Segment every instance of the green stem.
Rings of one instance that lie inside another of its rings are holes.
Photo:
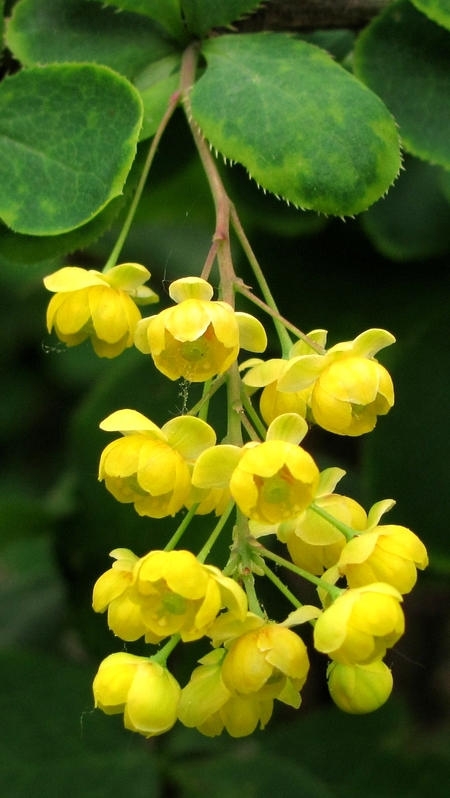
[[[247,432],[251,441],[261,442],[260,438],[250,421],[245,414],[242,414],[241,419],[241,423],[244,428]]]
[[[249,611],[262,618],[265,618],[265,614],[262,609],[259,603],[256,593],[254,585],[254,578],[253,573],[248,573],[241,576],[247,596],[248,601],[248,605]]]
[[[204,393],[199,401],[188,411],[186,415],[193,416],[197,415],[205,403],[209,401],[218,389],[225,383],[226,379],[226,375],[224,374],[212,381],[212,384],[206,394]]]
[[[202,275],[208,272],[217,253],[221,279],[221,295],[223,300],[227,302],[234,308],[234,293],[233,284],[236,277],[233,266],[231,256],[229,228],[231,203],[211,154],[210,150],[193,119],[189,94],[194,82],[198,53],[198,44],[194,43],[187,48],[183,56],[181,69],[180,86],[182,101],[190,128],[209,184],[215,207],[216,215],[216,226],[212,246],[203,270]]]
[[[241,393],[242,404],[245,410],[248,415],[259,433],[264,441],[266,436],[267,431],[263,423],[259,417],[252,404],[250,397],[246,393],[244,387]]]
[[[204,563],[212,547],[216,541],[227,521],[235,505],[234,500],[230,500],[223,514],[210,535],[206,542],[197,556],[197,560],[201,563]]]
[[[318,514],[318,515],[331,524],[343,534],[347,541],[350,541],[352,538],[361,534],[360,532],[354,530],[324,510],[316,504],[312,503],[309,508]]]
[[[270,579],[283,594],[297,609],[302,607],[302,604],[289,589],[267,565],[263,560],[260,566],[264,572],[266,576]]]
[[[265,300],[267,304],[275,313],[279,315],[276,304],[262,270],[244,231],[234,205],[232,205],[230,210],[231,222],[233,227],[250,264]],[[284,357],[287,357],[292,344],[290,337],[284,326],[274,314],[274,322],[280,341]]]
[[[115,266],[129,231],[147,179],[158,145],[170,119],[179,103],[181,95],[180,89],[172,95],[169,101],[168,107],[153,138],[143,169],[142,173],[126,218],[116,243],[102,271],[106,273]]]
[[[203,400],[203,404],[200,409],[198,416],[203,421],[207,422],[209,407],[209,395],[211,387],[212,382],[212,378],[205,381],[203,388],[202,398]]]
[[[195,514],[198,507],[200,503],[197,503],[192,506],[187,514],[165,547],[163,551],[172,551],[186,530]]]
[[[238,368],[237,362],[234,362],[227,373],[227,388],[228,396],[227,411],[228,417],[226,443],[242,447],[243,443],[241,424],[241,420],[243,416],[243,408],[241,402],[241,380]]]
[[[318,587],[327,591],[331,596],[333,600],[339,597],[343,591],[335,586],[328,583],[324,580],[311,574],[310,573],[268,550],[262,547],[257,551],[261,556],[271,559],[278,564],[290,570],[298,575],[314,584]]]
[[[219,240],[213,240],[211,247],[200,275],[202,279],[207,280],[209,279],[210,273],[216,257],[220,242]]]
[[[314,351],[321,355],[326,355],[326,350],[282,316],[279,312],[274,310],[267,304],[254,295],[243,283],[238,280],[235,283],[235,290],[248,298],[252,302],[262,309],[276,320],[277,320],[286,328],[295,334],[299,338],[309,345]],[[283,347],[283,356],[288,359],[289,349],[286,353]]]
[[[155,662],[163,666],[165,666],[168,657],[175,647],[180,642],[181,638],[179,634],[174,634],[170,639],[165,645],[162,649],[161,649],[155,654],[150,657],[150,661]]]

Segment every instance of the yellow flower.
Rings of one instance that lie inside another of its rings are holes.
[[[243,620],[226,613],[215,622],[208,633],[216,643],[225,641],[225,649],[218,648],[200,660],[201,666],[194,671],[190,682],[183,690],[178,712],[180,721],[188,727],[196,727],[206,736],[216,736],[225,728],[232,737],[242,737],[251,734],[259,724],[263,729],[272,715],[274,698],[298,709],[301,703],[300,690],[305,682],[309,667],[307,652],[302,640],[294,633],[285,627],[266,622],[251,613]]]
[[[260,412],[265,422],[270,425],[278,416],[288,413],[296,413],[306,419],[312,387],[309,386],[301,390],[289,391],[279,391],[279,384],[284,374],[288,371],[291,361],[307,355],[315,354],[315,349],[300,339],[291,348],[288,359],[272,359],[266,362],[255,360],[242,364],[241,368],[250,367],[242,381],[250,388],[264,387],[260,399]],[[307,336],[321,347],[325,346],[327,334],[325,330],[320,329],[309,332]]]
[[[269,424],[280,415],[287,413],[296,413],[305,418],[307,414],[308,402],[311,393],[310,388],[295,392],[283,393],[278,390],[276,381],[275,381],[264,387],[260,399],[260,412],[265,422]]]
[[[232,579],[223,575],[219,569],[213,566],[201,564],[190,551],[180,551],[152,551],[140,560],[136,568],[135,600],[139,603],[141,616],[146,628],[146,641],[157,643],[170,634],[179,633],[184,641],[196,640],[203,636],[212,624],[223,606],[232,611],[233,617],[244,618],[247,611],[247,601],[245,593],[239,585]]]
[[[244,447],[244,454],[233,472],[230,483],[231,494],[242,511],[248,518],[264,523],[271,524],[290,519],[298,515],[312,502],[319,480],[319,471],[312,457],[301,447],[285,441],[268,440],[263,443]]]
[[[369,432],[375,427],[378,415],[386,415],[394,403],[394,391],[391,377],[385,368],[377,362],[360,357],[349,357],[333,362],[320,376],[313,389],[311,397],[311,407],[315,421],[325,429],[336,434],[356,436]]]
[[[369,664],[346,665],[335,662],[330,663],[327,671],[329,692],[336,705],[342,710],[351,714],[363,714],[371,712],[382,706],[390,696],[393,685],[392,673],[383,661],[377,660]]]
[[[255,538],[274,531],[279,540],[286,543],[293,562],[313,574],[321,576],[324,571],[335,565],[346,542],[344,535],[330,522],[324,519],[313,510],[308,507],[301,515],[289,521],[280,524],[273,528],[265,529],[251,523],[250,528]],[[367,527],[367,516],[363,508],[351,498],[334,493],[335,486],[345,473],[342,469],[330,468],[321,472],[318,489],[314,497],[314,504],[348,526],[356,530],[361,530]]]
[[[307,431],[307,423],[297,413],[281,415],[271,423],[264,443],[250,442],[242,448],[230,445],[220,445],[202,453],[195,464],[192,479],[193,486],[205,489],[229,487],[232,497],[246,516],[264,524],[274,524],[297,516],[310,504],[316,492],[319,480],[319,471],[312,457],[298,445]]]
[[[292,689],[296,692],[295,707],[301,705],[299,692],[305,683],[309,667],[309,662],[306,648],[301,638],[285,626],[274,624],[265,624],[232,640],[228,644],[229,649],[222,666],[222,677],[225,684],[232,692],[245,695],[258,692],[260,697],[267,699],[280,698],[282,693]]]
[[[208,490],[199,488],[192,486],[190,494],[184,505],[189,509],[195,504],[199,504],[195,514],[200,515],[206,515],[214,510],[216,516],[222,516],[226,509],[231,497],[229,489],[212,488]]]
[[[387,370],[375,360],[374,354],[395,341],[394,337],[385,330],[373,329],[364,332],[352,341],[342,342],[329,349],[325,355],[300,355],[288,361],[278,379],[277,389],[282,392],[302,391],[308,387],[311,391],[309,402],[315,422],[327,430],[336,434],[356,436],[369,432],[375,427],[377,416],[386,414],[394,403],[394,391],[391,378]]]
[[[127,549],[117,549],[110,553],[117,560],[109,571],[100,576],[93,589],[93,607],[96,612],[104,612],[108,607],[108,625],[116,635],[127,641],[133,641],[144,635],[146,642],[157,643],[169,635],[179,633],[184,641],[198,639],[209,629],[222,607],[227,607],[231,612],[231,616],[239,620],[245,618],[247,607],[246,594],[234,580],[223,575],[217,567],[200,564],[192,552],[181,550],[167,552],[154,550],[140,559]]]
[[[101,709],[107,714],[116,714],[124,712],[124,724],[127,729],[138,732],[147,737],[157,736],[169,730],[176,722],[178,705],[181,693],[180,685],[165,667],[147,658],[121,652],[110,655],[101,663],[93,684],[95,706]]]
[[[93,592],[93,608],[95,612],[103,612],[108,608],[108,627],[120,638],[127,641],[133,641],[138,639],[146,633],[146,627],[142,619],[139,605],[135,598],[134,578],[135,566],[139,561],[137,556],[128,549],[115,549],[109,554],[116,560],[108,571],[101,575],[95,584]]]
[[[90,338],[97,356],[111,358],[123,353],[124,349],[133,345],[135,328],[142,316],[135,303],[144,304],[158,302],[158,297],[152,290],[142,284],[150,278],[150,272],[141,265],[129,263],[117,266],[105,273],[92,270],[88,271],[79,267],[65,267],[44,279],[44,284],[47,289],[55,293],[49,304],[47,312],[47,325],[49,333],[54,328],[58,338],[70,346],[76,345]]]
[[[99,480],[105,480],[105,486],[117,500],[123,503],[133,503],[138,514],[158,518],[173,515],[180,510],[188,499],[191,488],[191,480],[189,464],[193,463],[201,452],[214,445],[216,438],[214,431],[207,423],[195,417],[183,416],[172,419],[160,429],[142,414],[132,410],[123,410],[113,413],[99,425],[104,431],[121,431],[124,437],[109,444],[102,453],[99,468]]]
[[[249,314],[235,312],[227,302],[211,301],[214,289],[201,278],[189,277],[172,282],[169,291],[170,296],[178,304],[140,322],[136,329],[135,342],[138,350],[151,355],[157,368],[170,379],[176,380],[182,377],[190,381],[202,382],[226,371],[236,359],[240,348],[261,352],[266,348],[267,338],[262,324]]]
[[[190,681],[182,691],[178,712],[178,719],[189,728],[197,727],[200,732],[209,737],[219,736],[225,727],[231,737],[239,738],[253,733],[259,723],[262,730],[270,719],[273,709],[273,699],[263,699],[258,693],[246,695],[233,694],[224,683],[221,673],[221,664],[226,652],[221,648],[211,652],[200,660],[201,665],[193,671]]]
[[[400,603],[402,599],[401,594],[390,585],[378,582],[361,587],[347,590],[326,609],[317,620],[314,631],[314,643],[317,650],[328,655],[331,659],[345,665],[368,664],[384,657],[387,648],[393,646],[404,632],[404,618]]]
[[[417,580],[417,568],[424,569],[428,564],[428,558],[425,546],[415,534],[407,528],[396,525],[377,526],[350,540],[341,551],[338,566],[340,573],[346,576],[349,587],[359,587],[374,582],[381,581],[390,584],[403,594],[411,591]]]

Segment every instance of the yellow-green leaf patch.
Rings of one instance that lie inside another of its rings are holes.
[[[90,220],[113,198],[121,194],[124,183],[133,161],[142,120],[142,105],[138,92],[126,79],[104,66],[73,64],[59,64],[26,70],[4,80],[0,87],[0,215],[7,225],[17,232],[40,235],[54,235],[71,230]]]
[[[106,65],[126,76],[131,80],[149,64],[174,53],[177,45],[150,18],[124,12],[118,14],[114,8],[103,7],[96,3],[79,0],[20,0],[14,8],[12,16],[7,28],[7,44],[16,57],[26,66],[71,62],[86,62]]]
[[[421,11],[434,21],[446,28],[450,30],[450,0],[411,0],[420,12]]]
[[[209,142],[226,157],[241,162],[261,186],[301,207],[338,215],[353,214],[364,210],[384,193],[396,177],[400,163],[399,146],[395,123],[381,100],[318,48],[288,35],[263,33],[238,36],[224,36],[206,41],[202,50],[209,66],[192,91],[192,108],[194,119]]]

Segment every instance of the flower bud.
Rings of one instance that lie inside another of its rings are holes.
[[[393,685],[392,672],[380,659],[366,665],[346,665],[335,662],[330,663],[327,671],[329,692],[336,705],[345,712],[353,714],[362,714],[371,712],[382,706],[390,696]]]
[[[124,724],[126,728],[140,733],[147,737],[159,735],[170,729],[176,721],[178,704],[180,699],[181,690],[176,680],[165,667],[144,657],[140,657],[122,652],[109,655],[101,664],[93,684],[95,706],[101,709],[107,714],[116,714],[124,711]]]

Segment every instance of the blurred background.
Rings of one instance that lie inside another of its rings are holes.
[[[67,790],[79,798],[153,798],[205,796],[263,798],[276,790],[278,798],[322,798],[447,796],[450,773],[450,542],[449,519],[450,438],[450,179],[444,171],[407,156],[404,171],[386,198],[356,219],[344,221],[295,210],[257,189],[240,166],[219,168],[283,315],[306,332],[315,328],[329,329],[329,345],[353,338],[367,327],[385,327],[396,336],[398,344],[382,352],[379,359],[393,373],[397,405],[369,437],[345,440],[314,428],[305,443],[322,468],[335,464],[348,472],[338,489],[369,508],[373,502],[390,497],[398,502],[385,521],[411,527],[428,546],[431,563],[406,601],[407,632],[386,659],[394,674],[394,693],[386,706],[370,716],[350,717],[333,707],[325,682],[326,659],[311,652],[312,667],[299,712],[279,704],[266,730],[244,739],[208,738],[178,725],[166,736],[145,740],[122,729],[122,716],[107,717],[94,710],[90,684],[101,658],[124,647],[91,608],[92,584],[109,566],[109,550],[127,546],[140,555],[165,544],[175,527],[173,519],[159,521],[138,517],[131,505],[119,505],[97,480],[98,456],[112,437],[98,430],[99,421],[117,408],[133,407],[161,424],[181,411],[187,391],[189,406],[196,401],[199,389],[169,382],[157,372],[149,358],[132,349],[112,361],[97,359],[88,342],[71,350],[45,331],[45,312],[49,298],[41,279],[65,263],[101,270],[120,229],[120,220],[94,244],[65,258],[55,258],[31,244],[11,256],[6,228],[0,230],[0,298],[2,334],[0,353],[0,712],[4,740],[0,749],[0,782],[4,798],[57,797]],[[121,260],[143,263],[152,273],[151,287],[161,295],[160,309],[168,305],[167,284],[178,277],[200,273],[214,230],[213,205],[183,117],[177,112],[163,140]],[[183,685],[206,646],[202,641],[176,649],[169,664]],[[283,598],[261,580],[260,591],[270,616],[280,621],[290,610]],[[200,548],[211,526],[211,517],[196,520],[186,537],[186,545]],[[334,31],[328,47],[342,60],[352,45],[352,33]],[[234,241],[235,265],[246,284],[256,286],[239,247]],[[301,600],[315,601],[312,590],[284,575]],[[213,549],[213,562],[222,567],[228,558],[228,539]],[[223,429],[221,399],[212,404],[212,423]],[[271,334],[269,356],[278,356],[275,337]],[[139,643],[127,646],[134,653],[143,653]]]

